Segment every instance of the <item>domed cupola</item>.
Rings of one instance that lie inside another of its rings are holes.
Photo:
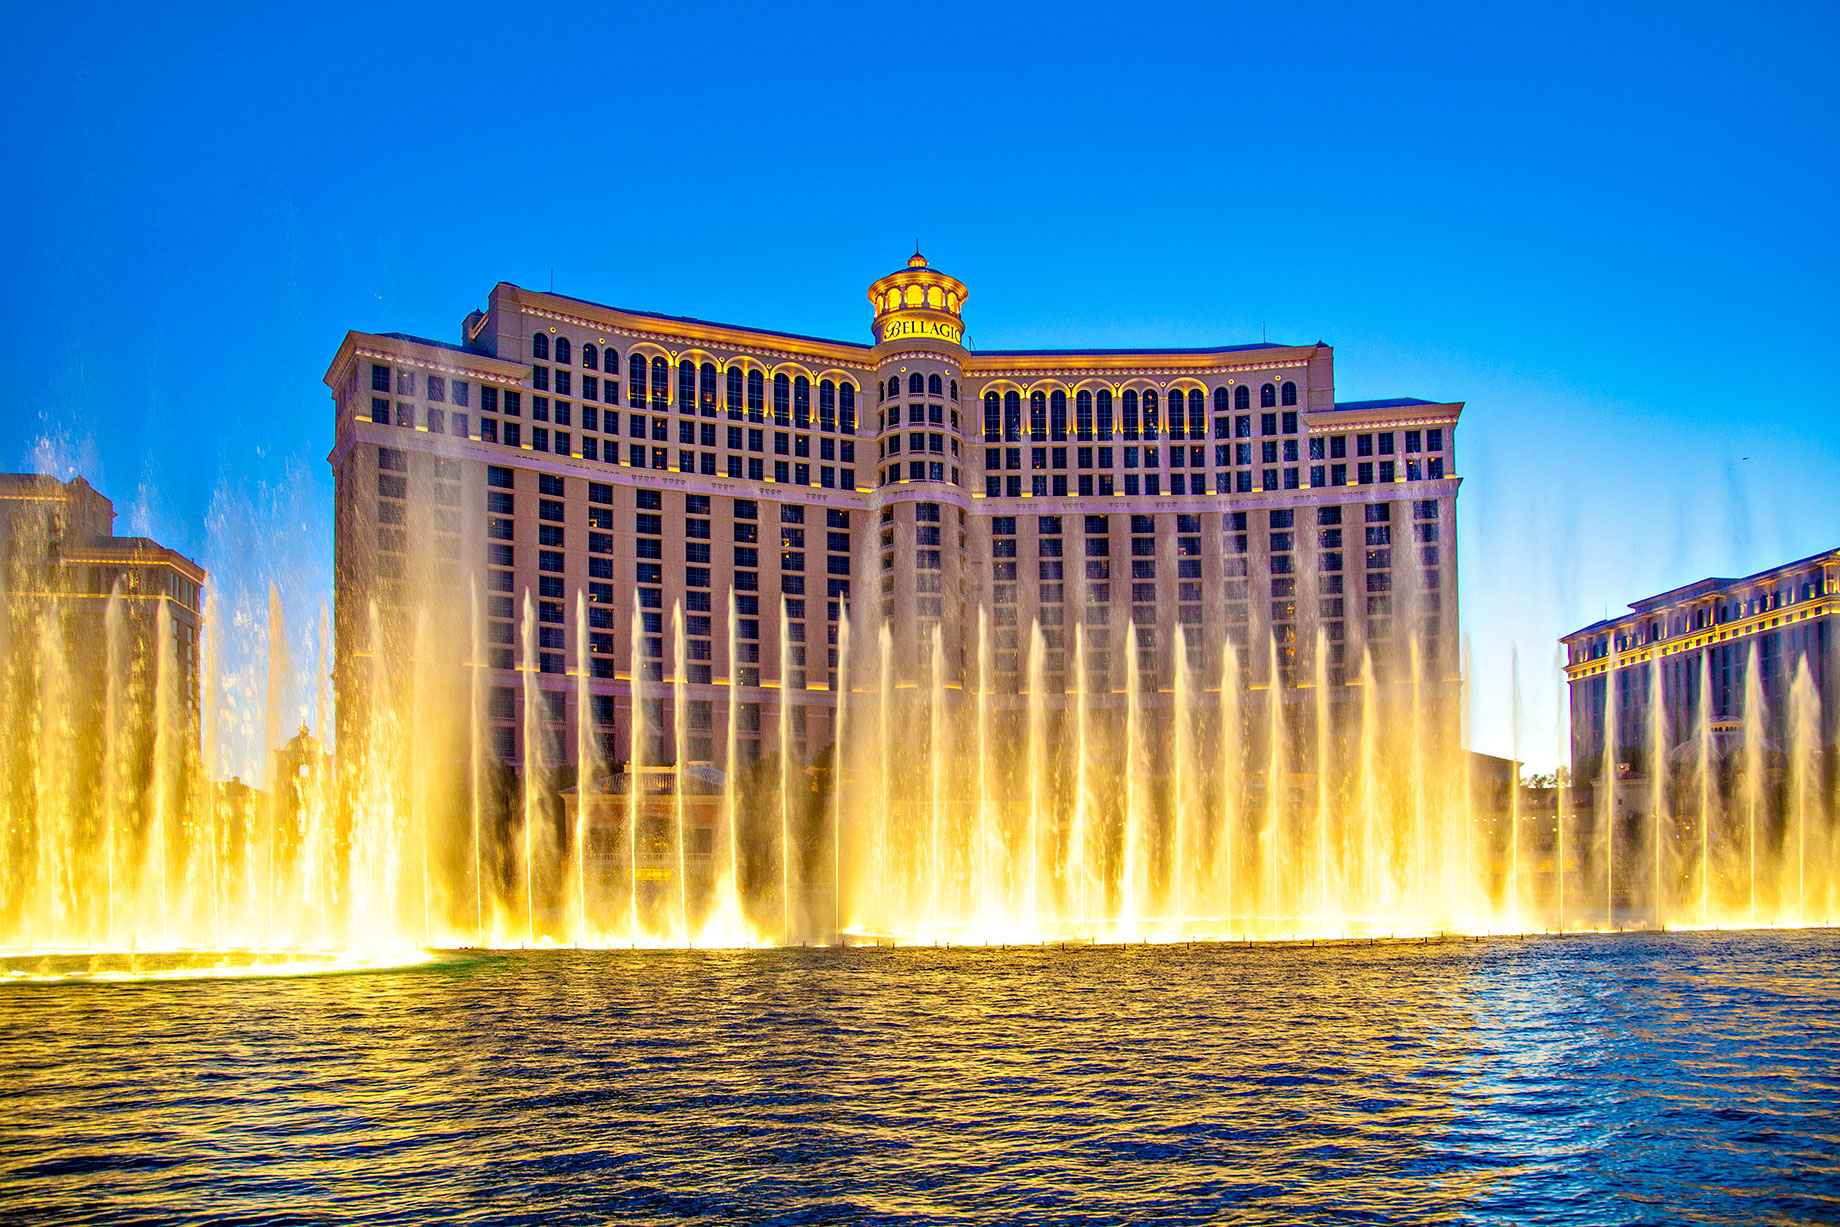
[[[943,342],[963,348],[962,308],[968,293],[963,283],[931,267],[918,249],[903,268],[876,281],[867,292],[874,309],[873,333],[877,344],[902,341]]]

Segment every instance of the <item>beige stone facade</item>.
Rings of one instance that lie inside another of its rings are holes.
[[[846,343],[621,309],[499,283],[453,345],[394,334],[348,333],[325,375],[335,406],[337,688],[341,737],[355,732],[355,694],[377,678],[375,634],[397,632],[488,670],[489,748],[507,763],[524,762],[528,731],[542,729],[555,762],[573,757],[584,671],[592,726],[607,758],[630,755],[632,678],[659,697],[682,678],[687,745],[672,746],[675,715],[663,716],[645,758],[722,762],[729,701],[741,703],[738,749],[743,759],[776,751],[782,726],[802,756],[828,744],[844,609],[860,644],[887,624],[898,686],[925,684],[936,637],[948,689],[975,685],[986,621],[991,688],[999,697],[1026,689],[1030,628],[1043,633],[1042,686],[1057,694],[1083,680],[1099,705],[1124,691],[1132,651],[1145,689],[1171,690],[1177,650],[1211,686],[1233,644],[1249,687],[1354,686],[1370,648],[1378,677],[1457,677],[1456,432],[1461,405],[1412,399],[1337,403],[1330,346],[1261,344],[1183,350],[992,352],[964,346],[965,286],[916,258],[871,286],[872,340]],[[1074,626],[1084,625],[1085,659],[1074,659]],[[542,693],[542,712],[528,721],[526,695]],[[678,659],[674,615],[682,609],[684,652]]]

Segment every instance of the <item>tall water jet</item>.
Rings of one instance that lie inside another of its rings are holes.
[[[1754,637],[1750,640],[1743,692],[1743,718],[1745,765],[1744,776],[1747,831],[1746,846],[1748,898],[1748,924],[1757,925],[1758,827],[1764,787],[1766,714],[1758,640]]]
[[[647,759],[646,748],[649,720],[645,707],[645,689],[643,681],[646,668],[644,625],[640,609],[635,605],[630,624],[630,707],[628,759],[628,801],[625,825],[626,842],[628,943],[636,947],[641,937],[638,904],[638,829],[644,797],[642,778]]]
[[[1666,901],[1663,894],[1664,823],[1668,823],[1667,806],[1667,726],[1660,652],[1651,650],[1649,677],[1649,698],[1650,724],[1648,747],[1651,819],[1651,910],[1655,928],[1666,928]]]
[[[1236,907],[1235,892],[1241,805],[1244,789],[1244,751],[1242,743],[1242,681],[1237,646],[1228,640],[1223,646],[1221,688],[1221,758],[1219,788],[1220,817],[1213,848],[1214,880],[1221,882],[1224,890],[1223,911],[1227,936],[1231,936]]]
[[[474,945],[485,944],[483,914],[484,890],[482,859],[482,834],[485,799],[485,670],[487,666],[484,625],[477,578],[470,585],[469,615],[471,648],[468,675],[471,719],[469,723],[469,811],[471,823],[472,881],[474,904]]]
[[[1788,831],[1792,833],[1794,849],[1793,872],[1796,924],[1808,924],[1809,914],[1807,903],[1808,829],[1811,812],[1818,803],[1815,796],[1815,757],[1818,753],[1820,721],[1819,700],[1804,654],[1797,659],[1790,692],[1789,729]],[[1786,879],[1777,893],[1782,897],[1790,894]],[[1783,877],[1787,879],[1789,866],[1785,857]]]
[[[673,715],[674,765],[672,774],[674,831],[678,893],[678,928],[679,944],[688,947],[690,942],[688,885],[687,876],[686,768],[689,731],[688,716],[687,642],[682,601],[673,602]]]
[[[155,709],[153,780],[153,822],[157,837],[157,856],[160,890],[161,941],[164,946],[172,945],[168,875],[170,866],[172,837],[170,812],[174,771],[173,758],[177,752],[173,725],[178,704],[174,654],[170,649],[173,639],[172,614],[165,600],[157,602],[155,620],[156,630]]]
[[[1330,723],[1328,665],[1328,643],[1324,630],[1319,626],[1314,651],[1314,684],[1312,698],[1315,717],[1317,889],[1321,932],[1329,933],[1331,924],[1330,857]]]
[[[125,749],[127,734],[124,717],[124,690],[127,686],[129,666],[126,622],[121,579],[113,582],[104,615],[105,655],[104,754],[102,784],[104,790],[102,806],[106,835],[104,853],[106,913],[105,939],[111,946],[119,944],[115,911],[118,844],[126,817],[126,804],[129,793]]]
[[[1509,826],[1510,871],[1509,880],[1510,923],[1515,932],[1521,929],[1522,890],[1520,845],[1521,841],[1520,802],[1521,798],[1519,749],[1520,713],[1520,691],[1518,667],[1518,644],[1511,651],[1510,710],[1511,771],[1513,776],[1510,781]]]
[[[989,772],[991,750],[989,705],[992,652],[988,610],[980,605],[978,616],[976,723],[977,848],[976,853],[978,914],[987,925],[994,917],[991,874],[991,841],[993,837]]]
[[[1378,794],[1380,695],[1376,681],[1371,649],[1364,646],[1360,672],[1361,720],[1357,771],[1359,782],[1359,814],[1361,825],[1361,857],[1363,877],[1362,907],[1370,917],[1379,915],[1382,909],[1378,833],[1380,799]]]
[[[1141,919],[1141,862],[1143,855],[1143,820],[1140,809],[1143,772],[1141,738],[1141,684],[1135,626],[1128,626],[1129,636],[1126,646],[1125,803],[1120,889],[1122,936],[1136,936]]]
[[[1039,879],[1042,856],[1043,776],[1046,766],[1044,644],[1039,618],[1031,626],[1028,661],[1027,734],[1026,764],[1028,799],[1028,854],[1026,908],[1027,932],[1038,932],[1041,917]]]
[[[1570,773],[1563,765],[1556,770],[1555,823],[1555,865],[1556,927],[1561,934],[1566,931],[1567,874],[1567,833],[1573,820],[1571,782]],[[1558,704],[1557,737],[1556,744],[1563,749],[1570,746],[1569,706],[1566,695],[1561,691]]]
[[[941,841],[942,837],[944,797],[943,775],[945,712],[943,643],[940,625],[934,624],[930,633],[928,657],[930,670],[928,754],[928,821],[929,837],[928,882],[930,901],[930,926],[936,939],[940,930],[940,896],[943,874]]]
[[[1074,719],[1075,771],[1072,821],[1069,840],[1073,882],[1072,899],[1076,933],[1083,935],[1087,924],[1087,865],[1088,747],[1087,743],[1088,687],[1083,618],[1074,627],[1074,659],[1072,670],[1075,687]],[[980,818],[985,800],[980,792]]]
[[[844,772],[844,752],[848,742],[848,717],[851,694],[850,657],[850,616],[847,602],[839,601],[837,668],[835,681],[836,709],[831,768],[831,831],[833,902],[833,940],[839,945],[843,944],[843,858],[845,787]]]
[[[272,582],[268,588],[268,664],[264,711],[264,750],[270,753],[281,744],[281,711],[292,670],[286,635],[285,620],[278,590]],[[274,905],[279,893],[277,857],[279,848],[278,816],[282,800],[281,781],[269,777],[269,794],[265,803],[266,837],[265,945],[275,946]],[[162,650],[158,658],[163,664],[168,654]],[[167,710],[162,700],[158,710],[164,715]],[[170,641],[163,633],[159,641],[164,644]]]
[[[1173,830],[1169,848],[1170,876],[1165,895],[1173,901],[1173,919],[1178,927],[1189,914],[1185,886],[1190,822],[1188,788],[1190,744],[1193,734],[1193,707],[1192,684],[1185,638],[1178,629],[1175,657],[1175,678],[1173,723],[1173,790],[1170,807]]]
[[[1601,797],[1595,799],[1605,880],[1604,891],[1605,918],[1603,927],[1616,928],[1614,902],[1615,837],[1615,795],[1618,769],[1617,746],[1619,728],[1616,691],[1618,674],[1613,665],[1605,674],[1605,687],[1601,776]]]
[[[781,892],[782,911],[781,922],[782,941],[790,945],[792,938],[792,918],[791,872],[792,852],[790,831],[792,735],[791,688],[789,667],[789,629],[788,606],[782,597],[779,614],[779,643],[780,695],[778,729],[779,747],[779,801]]]
[[[1264,822],[1257,841],[1261,854],[1261,907],[1268,927],[1275,933],[1282,914],[1278,867],[1283,817],[1284,765],[1283,754],[1283,695],[1276,635],[1268,639],[1268,665],[1266,695],[1266,784]]]
[[[523,600],[521,636],[524,710],[523,733],[524,752],[522,790],[523,831],[522,839],[523,861],[522,870],[525,912],[525,945],[535,942],[535,834],[540,803],[539,778],[540,747],[544,734],[542,719],[543,693],[537,685],[539,658],[536,645],[536,613],[528,589]]]
[[[587,913],[586,850],[589,813],[598,790],[601,771],[596,736],[597,721],[593,712],[594,700],[590,683],[590,644],[586,590],[577,590],[575,613],[576,639],[576,804],[574,828],[571,837],[573,856],[574,934],[577,947],[588,943],[591,931]]]
[[[1697,661],[1699,680],[1697,767],[1698,771],[1699,801],[1698,831],[1699,835],[1700,920],[1701,927],[1709,927],[1711,923],[1710,888],[1712,867],[1710,831],[1714,820],[1715,784],[1711,672],[1708,659],[1702,655]]]
[[[724,897],[720,906],[721,914],[731,917],[738,933],[743,923],[739,882],[739,857],[736,776],[740,762],[738,733],[739,705],[737,698],[738,648],[738,612],[735,594],[731,591],[727,604],[727,653],[728,671],[725,684],[727,703],[725,743],[725,767],[721,810],[723,829],[719,845],[725,849],[725,863],[719,876],[723,884]]]

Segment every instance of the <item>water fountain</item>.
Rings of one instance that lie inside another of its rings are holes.
[[[805,747],[795,702],[806,697],[786,607],[776,611],[778,677],[748,691],[731,668],[694,722],[683,608],[668,611],[669,639],[651,636],[634,610],[628,761],[614,762],[599,715],[575,720],[571,780],[558,712],[599,713],[605,688],[577,673],[562,691],[543,684],[536,608],[525,600],[517,643],[526,770],[508,776],[485,724],[491,693],[478,603],[459,615],[467,652],[446,652],[434,612],[393,628],[373,609],[367,627],[378,643],[400,632],[401,655],[371,657],[361,678],[376,700],[369,734],[347,738],[338,772],[270,780],[255,802],[210,783],[190,747],[198,721],[209,754],[223,689],[216,627],[206,639],[202,711],[190,712],[167,654],[134,659],[118,591],[108,599],[102,652],[75,659],[52,617],[9,619],[0,702],[18,738],[5,779],[0,945],[35,948],[390,948],[489,945],[684,945],[899,941],[920,943],[1325,938],[1611,926],[1829,923],[1836,919],[1834,797],[1824,795],[1818,694],[1802,666],[1788,689],[1785,749],[1775,745],[1754,653],[1736,722],[1715,722],[1703,670],[1695,726],[1674,731],[1656,717],[1647,740],[1674,750],[1651,755],[1642,825],[1619,821],[1618,694],[1607,687],[1601,773],[1585,815],[1560,800],[1551,879],[1535,869],[1517,787],[1500,815],[1469,795],[1458,698],[1410,644],[1396,666],[1364,650],[1341,685],[1320,638],[1293,680],[1279,644],[1177,638],[1169,691],[1153,689],[1131,624],[1102,628],[1125,652],[1122,694],[1096,689],[1085,666],[1094,628],[1080,618],[1066,638],[1076,663],[1063,687],[1047,668],[1050,627],[1028,625],[1019,685],[998,687],[989,609],[967,631],[965,686],[950,681],[944,638],[929,631],[917,677],[897,676],[891,626],[842,618],[836,637],[834,746]],[[270,593],[265,738],[278,752],[298,668],[287,652],[280,594]],[[692,760],[721,706],[726,773]],[[769,734],[758,768],[744,763],[743,735]],[[586,657],[588,606],[577,598],[576,655]],[[729,659],[736,660],[738,610],[724,601]],[[322,683],[313,692],[322,722],[330,705]],[[104,675],[88,701],[84,669]]]

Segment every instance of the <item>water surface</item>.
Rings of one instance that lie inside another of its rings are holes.
[[[1545,938],[1420,945],[702,952],[543,952],[462,956],[402,971],[290,978],[0,988],[0,1203],[8,1220],[263,1219],[267,1221],[670,1222],[1745,1222],[1840,1221],[1840,933],[1818,932]]]

